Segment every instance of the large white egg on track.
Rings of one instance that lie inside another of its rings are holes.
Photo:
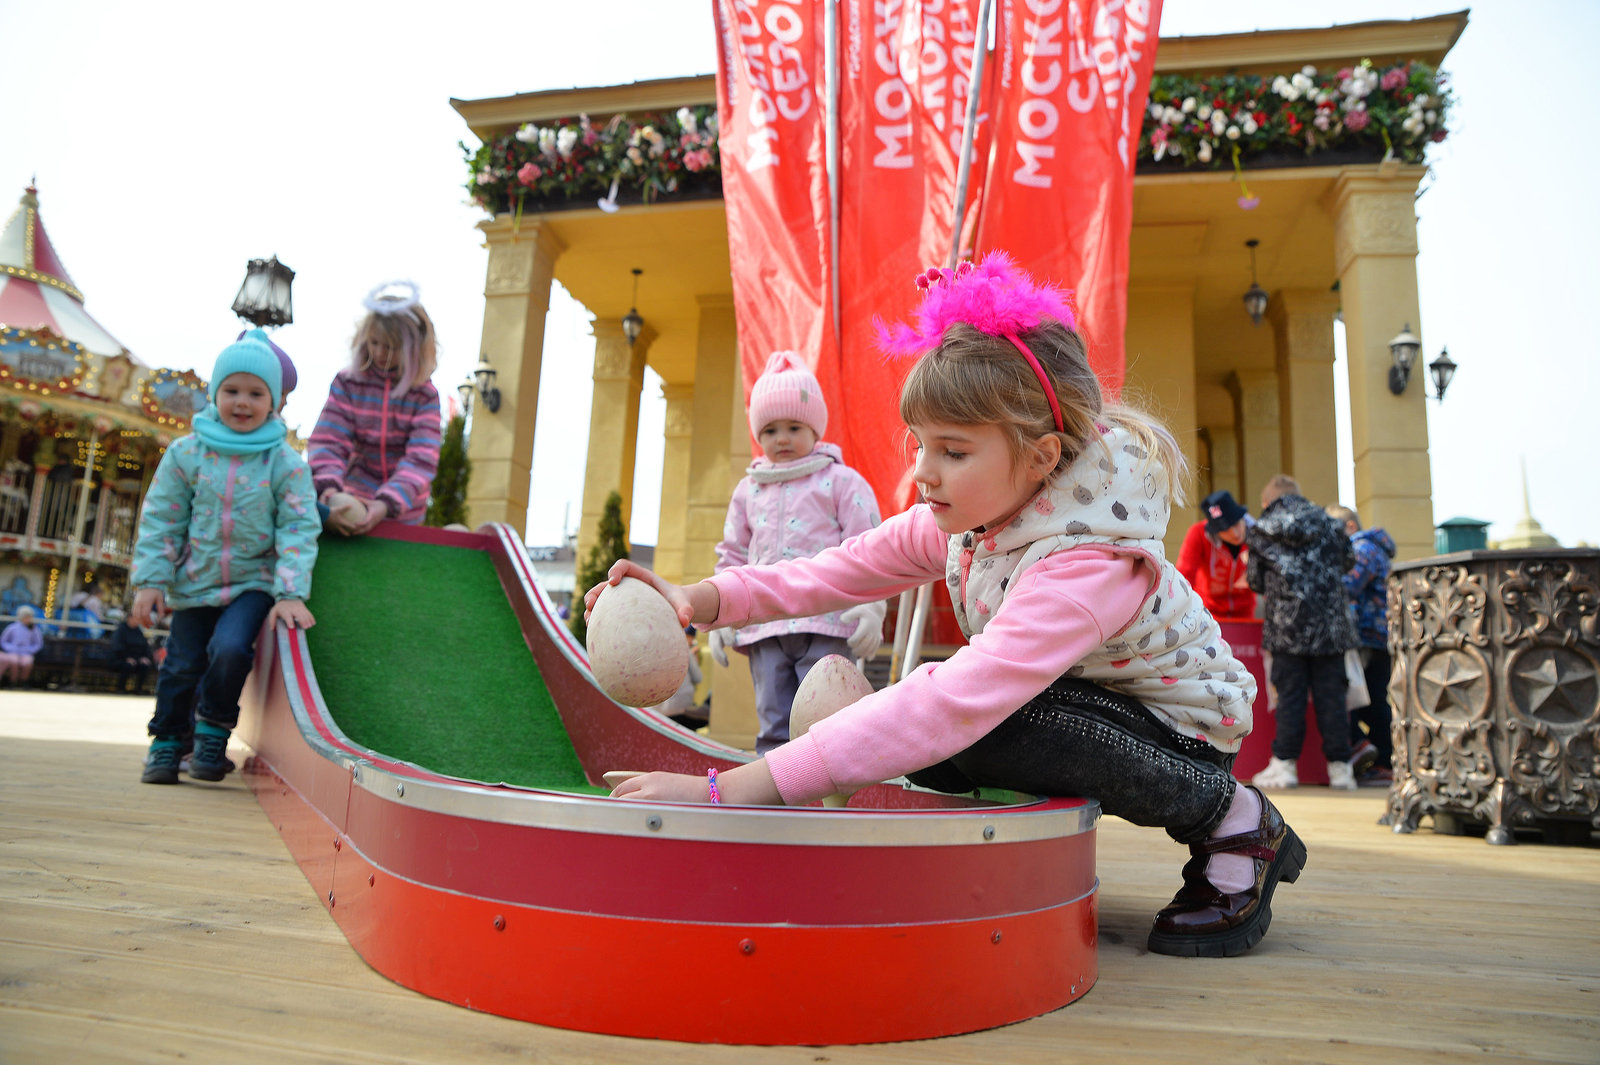
[[[819,660],[799,685],[792,706],[790,717],[790,736],[795,739],[805,734],[812,724],[847,706],[873,691],[871,683],[849,659],[836,655],[829,655]]]
[[[650,706],[664,701],[679,689],[688,671],[688,652],[684,630],[670,604],[653,586],[634,578],[623,578],[619,584],[606,587],[595,602],[587,626],[587,647],[591,670],[599,687],[614,700],[628,706]]]

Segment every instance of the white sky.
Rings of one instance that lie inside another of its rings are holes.
[[[443,340],[437,385],[448,397],[478,357],[485,255],[462,185],[466,174],[457,140],[474,140],[447,100],[707,73],[715,68],[711,0],[605,0],[603,6],[543,0],[455,11],[433,3],[118,3],[0,1],[7,93],[0,110],[0,223],[35,173],[47,230],[93,315],[146,363],[206,371],[240,326],[229,310],[249,259],[276,254],[295,271],[295,322],[274,336],[296,360],[301,382],[286,415],[309,433],[334,372],[344,363],[364,292],[391,277],[417,280]],[[1588,0],[1496,0],[1473,11],[1471,24],[1445,63],[1459,100],[1449,140],[1432,151],[1435,175],[1419,206],[1422,363],[1446,346],[1461,368],[1444,404],[1428,403],[1436,522],[1463,514],[1492,522],[1491,537],[1504,536],[1523,512],[1519,461],[1525,458],[1534,516],[1564,544],[1600,543],[1600,493],[1596,493],[1597,343],[1587,314],[1600,273],[1594,253],[1600,209],[1592,190],[1600,153],[1590,127],[1589,49],[1600,34],[1600,5]],[[527,539],[549,545],[577,521],[586,441],[592,347],[587,314],[557,288],[548,324]],[[1454,9],[1448,2],[1166,0],[1161,29],[1167,37],[1434,15]],[[648,544],[656,540],[662,417],[658,380],[647,378],[630,538]],[[1344,431],[1341,494],[1352,498],[1347,435]]]

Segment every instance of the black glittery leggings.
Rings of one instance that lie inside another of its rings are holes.
[[[1199,740],[1184,737],[1162,723],[1139,701],[1088,682],[1062,678],[967,749],[945,761],[907,776],[917,785],[951,793],[994,787],[1045,795],[1095,798],[1105,812],[1139,825],[1164,828],[1177,843],[1197,843],[1212,834],[1230,808],[1236,785],[1230,771],[1234,758]]]

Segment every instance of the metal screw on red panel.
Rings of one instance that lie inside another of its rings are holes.
[[[985,826],[982,833],[983,839],[987,841],[995,839],[995,828],[991,825],[989,826]]]
[[[748,955],[753,954],[756,948],[753,940],[746,938],[740,940],[739,948],[743,954]]]
[[[646,827],[652,831],[659,831],[663,824],[661,817],[657,815],[650,815],[646,821]]]
[[[1002,932],[999,930],[994,930],[991,935],[991,942],[998,945],[1002,939]]]
[[[402,797],[404,796],[405,790],[403,782],[396,784],[396,795]]]
[[[506,924],[505,918],[501,915],[497,915],[493,921],[494,928],[498,931],[503,931]]]

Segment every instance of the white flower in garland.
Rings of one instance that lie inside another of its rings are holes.
[[[1205,163],[1209,163],[1213,157],[1213,151],[1211,141],[1203,139],[1198,143],[1197,156],[1200,162]]]
[[[578,131],[570,127],[562,129],[556,136],[555,143],[556,151],[562,159],[569,159],[578,139]]]
[[[524,123],[515,133],[515,139],[522,143],[532,143],[538,140],[538,129],[532,123]]]
[[[1191,114],[1195,113],[1197,106],[1196,97],[1190,96],[1184,99],[1182,103],[1181,109],[1184,114]]]

